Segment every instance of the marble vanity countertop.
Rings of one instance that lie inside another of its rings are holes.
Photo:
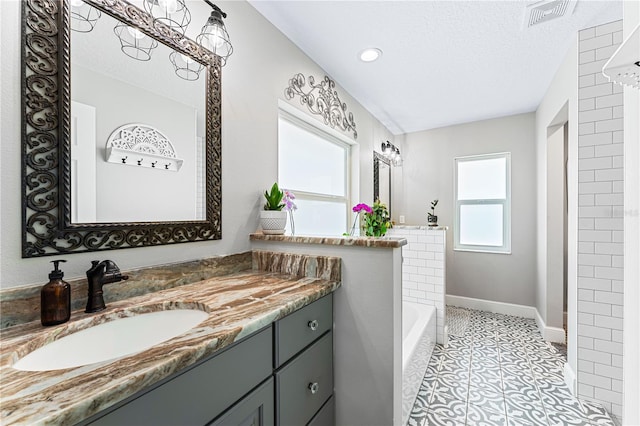
[[[267,235],[260,233],[254,233],[250,235],[250,240],[255,241],[271,241],[291,243],[349,246],[380,248],[396,248],[401,247],[407,244],[406,238],[384,236],[386,237],[326,237],[304,236],[272,235]]]
[[[0,335],[0,391],[1,401],[0,424],[74,424],[207,357],[238,340],[336,290],[340,285],[340,281],[251,270],[139,296],[111,303],[106,310],[95,314],[74,311],[70,322],[58,326],[43,328],[38,321],[3,329]],[[18,359],[48,342],[96,324],[141,313],[178,308],[194,308],[206,311],[210,315],[206,320],[186,333],[139,353],[110,361],[57,371],[31,372],[14,370],[12,366]]]

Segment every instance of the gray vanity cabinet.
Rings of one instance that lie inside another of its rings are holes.
[[[276,384],[276,423],[280,426],[295,426],[308,424],[333,394],[333,313],[332,296],[329,295],[278,321],[274,325],[274,361]],[[328,418],[329,422],[317,424],[319,425],[334,425],[334,409],[322,418]]]
[[[274,387],[273,378],[270,379],[250,394],[235,405],[219,418],[206,426],[272,426],[275,424]]]
[[[328,295],[238,342],[210,358],[153,386],[82,422],[83,425],[144,425],[271,426],[333,426],[335,422],[333,399],[333,334],[332,295]]]
[[[98,414],[99,418],[88,421],[92,425],[135,425],[139,426],[180,425],[205,425],[217,417],[254,388],[272,375],[271,355],[272,351],[272,327],[268,327],[232,346],[211,358],[142,393],[137,394],[122,404]]]
[[[329,332],[280,370],[276,372],[277,410],[277,424],[284,426],[307,425],[333,393],[333,368],[332,355],[333,351],[332,334]]]

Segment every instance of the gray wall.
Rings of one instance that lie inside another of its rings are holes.
[[[297,73],[322,78],[326,73],[265,19],[249,3],[242,1],[215,2],[229,15],[225,21],[235,50],[222,71],[222,222],[222,240],[166,246],[111,251],[99,254],[87,253],[61,256],[69,261],[65,265],[66,278],[83,277],[92,259],[110,258],[126,269],[190,260],[249,250],[248,234],[259,228],[257,218],[261,195],[277,178],[277,122],[278,100],[283,98],[289,80]],[[1,175],[1,234],[0,287],[4,288],[46,282],[51,259],[21,259],[21,239],[20,128],[21,112],[20,107],[21,1],[0,1],[2,17],[0,57],[2,61],[0,138],[2,142]],[[354,115],[358,131],[353,182],[360,187],[353,197],[354,202],[372,200],[372,149],[393,136],[359,104],[338,86],[340,96]],[[192,21],[189,32],[197,33],[210,14],[210,8],[203,2],[190,2]],[[287,103],[304,111],[297,98]]]
[[[432,199],[440,199],[436,211],[439,225],[453,226],[454,214],[454,157],[502,152],[511,152],[512,206],[512,251],[511,255],[453,251],[453,232],[447,232],[447,294],[531,306],[535,306],[535,241],[536,217],[535,118],[533,112],[496,119],[476,122],[409,134],[395,138],[401,145],[404,161],[402,176],[403,187],[395,190],[404,194],[403,199],[396,210],[398,215],[404,215],[407,224],[425,225],[428,205]]]
[[[154,93],[136,87],[83,67],[72,67],[72,100],[96,107],[96,186],[97,222],[104,222],[196,220],[196,215],[196,112],[195,108]],[[111,133],[121,126],[134,123],[152,126],[164,134],[172,144],[178,158],[185,160],[178,172],[163,170],[162,160],[156,169],[136,166],[134,155],[127,156],[129,165],[107,162],[106,143]],[[136,102],[122,101],[132,97]]]

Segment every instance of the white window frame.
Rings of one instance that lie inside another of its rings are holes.
[[[511,154],[507,152],[459,157],[454,159],[454,209],[455,215],[454,238],[454,250],[459,251],[482,252],[486,253],[507,254],[511,254]],[[506,158],[506,199],[501,199],[458,200],[458,164],[462,162]],[[460,210],[462,205],[495,205],[499,204],[503,206],[503,246],[470,245],[460,244]]]
[[[345,153],[344,163],[345,169],[344,196],[338,196],[326,194],[309,192],[296,189],[295,187],[284,187],[293,192],[297,199],[316,201],[323,201],[344,202],[346,207],[344,212],[346,220],[347,228],[344,232],[348,232],[351,225],[351,192],[352,150],[353,142],[342,140],[341,135],[332,134],[329,128],[322,128],[322,123],[316,121],[289,106],[285,104],[280,104],[278,112],[278,121],[285,120],[292,124],[318,136],[328,142],[336,145],[344,149]],[[278,152],[280,151],[280,135],[278,135]],[[280,164],[278,164],[278,181],[280,178]],[[278,153],[278,163],[280,161]]]

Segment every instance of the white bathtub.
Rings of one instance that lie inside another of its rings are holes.
[[[432,306],[402,301],[402,330],[403,334],[402,353],[402,372],[403,416],[402,424],[406,425],[417,394],[424,376],[428,362],[436,342],[436,309]]]

